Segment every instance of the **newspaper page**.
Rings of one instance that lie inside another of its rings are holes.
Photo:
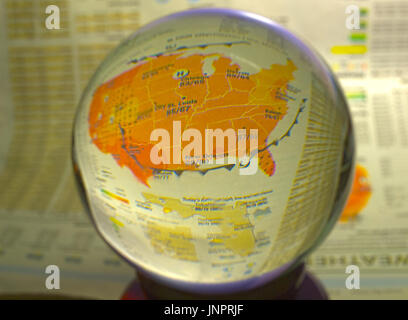
[[[408,160],[408,43],[405,36],[408,30],[408,1],[363,0],[356,2],[341,0],[326,1],[322,0],[301,1],[233,0],[216,1],[196,0],[115,1],[105,0],[2,0],[0,4],[0,108],[0,242],[0,293],[49,293],[44,284],[47,275],[44,271],[49,264],[59,265],[61,272],[61,288],[57,294],[97,298],[118,298],[134,276],[134,270],[112,251],[97,234],[82,206],[75,186],[70,157],[72,122],[81,93],[93,73],[108,52],[140,26],[167,14],[193,7],[226,7],[250,11],[271,18],[295,33],[317,50],[328,62],[341,81],[351,110],[357,142],[357,164],[361,169],[367,200],[354,217],[343,217],[320,248],[307,259],[308,266],[324,284],[331,298],[408,298],[408,292],[408,193],[406,164]],[[347,265],[357,265],[360,269],[360,290],[350,290],[345,287]],[[60,9],[60,30],[50,30],[45,27],[46,9],[51,4]],[[359,11],[359,29],[347,29],[347,8],[357,4]]]
[[[289,27],[301,34],[326,58],[342,84],[351,110],[357,144],[356,171],[359,189],[354,190],[362,202],[351,217],[346,209],[340,221],[323,244],[308,260],[309,266],[319,277],[327,287],[332,298],[351,299],[351,298],[404,299],[408,298],[408,189],[406,185],[408,178],[408,147],[407,143],[408,103],[407,71],[408,45],[406,38],[408,1],[361,1],[354,3],[347,1],[333,1],[330,6],[323,6],[320,1],[308,1],[308,5],[320,9],[309,10],[299,4],[290,8],[293,13],[297,9],[308,14],[302,15],[294,14]],[[346,268],[350,265],[358,266],[360,273],[360,290],[348,290],[345,285],[347,275]],[[351,4],[358,4],[360,16],[360,29],[350,30],[346,27],[347,7]],[[320,28],[311,22],[316,21]]]

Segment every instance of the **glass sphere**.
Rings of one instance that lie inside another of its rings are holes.
[[[110,53],[97,70],[83,93],[75,119],[73,137],[73,161],[80,188],[96,228],[107,243],[130,263],[162,283],[193,292],[233,291],[255,287],[280,276],[297,265],[324,239],[335,223],[344,205],[350,186],[354,155],[354,141],[347,103],[339,85],[330,69],[316,53],[284,28],[261,16],[239,11],[220,9],[199,9],[174,14],[150,23],[133,34]]]

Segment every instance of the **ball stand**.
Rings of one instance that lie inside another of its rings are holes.
[[[301,264],[291,272],[260,287],[254,289],[226,295],[201,295],[183,291],[166,286],[139,272],[137,272],[139,280],[132,281],[125,291],[121,299],[124,300],[186,300],[205,299],[212,300],[216,299],[233,300],[326,300],[329,298],[327,293],[320,281],[308,271],[305,268],[304,264]]]

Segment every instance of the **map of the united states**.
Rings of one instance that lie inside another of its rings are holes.
[[[172,132],[173,121],[180,121],[182,131],[191,128],[198,129],[205,136],[204,129],[247,129],[258,129],[259,167],[267,175],[274,175],[275,165],[272,155],[267,147],[268,137],[280,120],[284,118],[288,111],[287,99],[282,98],[282,93],[286,92],[289,82],[294,79],[293,73],[297,68],[289,58],[285,64],[273,64],[269,67],[252,74],[243,69],[230,58],[222,54],[194,54],[176,53],[153,57],[137,64],[132,68],[98,87],[94,93],[89,112],[89,133],[93,142],[101,152],[112,155],[120,167],[128,167],[141,183],[148,185],[148,180],[156,170],[170,170],[179,171],[197,168],[197,164],[153,164],[150,158],[150,152],[156,142],[150,142],[150,133],[157,128],[162,128]]]

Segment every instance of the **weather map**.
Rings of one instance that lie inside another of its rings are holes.
[[[146,61],[100,86],[94,94],[89,115],[89,131],[94,143],[102,152],[113,154],[119,166],[127,166],[141,182],[146,184],[154,169],[183,170],[194,165],[153,165],[150,160],[150,151],[154,144],[150,139],[151,132],[156,128],[162,128],[172,132],[173,121],[181,121],[182,129],[195,128],[204,133],[205,129],[225,129],[232,128],[259,129],[259,149],[264,150],[260,155],[260,168],[269,176],[273,174],[275,167],[273,157],[267,148],[267,138],[280,120],[284,118],[287,112],[287,99],[293,99],[290,94],[299,90],[289,85],[290,81],[294,79],[293,73],[297,68],[290,59],[283,65],[275,64],[254,74],[242,71],[240,66],[224,55],[216,54],[194,54],[184,57],[182,53],[156,57]],[[214,72],[210,75],[203,71],[203,67],[208,60]]]
[[[340,221],[345,222],[351,221],[358,217],[359,213],[365,208],[371,197],[372,193],[372,188],[369,182],[367,169],[363,166],[357,163],[355,170],[355,174],[353,182],[352,189],[345,207],[340,218]]]

